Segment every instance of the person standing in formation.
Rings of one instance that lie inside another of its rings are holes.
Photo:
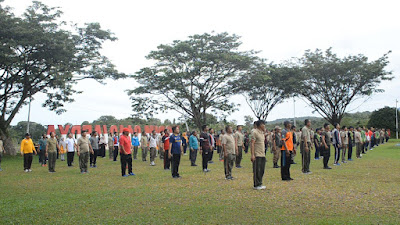
[[[383,144],[384,144],[385,134],[385,129],[381,129],[380,132],[380,143]]]
[[[106,135],[102,134],[99,142],[100,151],[99,152],[99,156],[102,156],[100,157],[105,158],[106,152],[106,148],[108,141],[105,136]]]
[[[157,131],[153,130],[151,135],[150,136],[149,140],[150,156],[150,164],[151,166],[155,166],[155,162],[154,161],[156,157],[157,145],[157,137],[156,132]]]
[[[353,161],[352,159],[352,155],[353,147],[355,147],[354,132],[354,127],[350,126],[349,128],[348,135],[348,153],[347,160],[349,161]]]
[[[340,134],[340,124],[336,123],[334,125],[333,136],[332,138],[333,144],[335,151],[335,156],[334,165],[338,166],[341,164],[339,163],[340,157],[340,150],[342,146],[342,142]]]
[[[262,185],[262,181],[265,170],[265,165],[266,161],[265,154],[265,122],[262,120],[258,120],[255,124],[256,128],[252,130],[251,141],[251,160],[253,164],[253,173],[254,189],[256,190],[260,190],[267,189],[265,188],[267,187]]]
[[[323,132],[321,133],[322,139],[321,143],[322,145],[321,150],[321,154],[323,157],[323,163],[324,169],[332,169],[332,168],[328,166],[328,163],[330,158],[330,154],[331,148],[330,150],[331,142],[331,138],[330,125],[327,123],[324,124]]]
[[[293,133],[294,147],[296,149],[300,148],[301,150],[300,142],[301,144],[301,128],[298,132],[296,126],[292,126]],[[291,160],[291,164],[296,164],[294,160],[295,157],[297,153],[298,152],[294,151],[292,153]]]
[[[119,143],[121,167],[122,177],[127,177],[126,172],[126,167],[128,167],[128,174],[131,176],[135,175],[132,171],[132,154],[131,150],[132,148],[131,141],[129,137],[129,132],[130,132],[128,128],[124,128],[121,137],[120,135]]]
[[[185,155],[187,155],[186,151],[187,153],[188,138],[186,132],[183,132],[182,135],[182,143],[184,154]]]
[[[45,154],[46,154],[47,138],[46,134],[43,134],[41,139],[39,141],[39,164],[40,162],[42,167],[43,167],[47,165],[47,162]]]
[[[138,149],[139,145],[140,147],[140,142],[138,137],[138,133],[136,132],[134,132],[132,138],[130,139],[132,139],[131,143],[132,141],[133,151],[133,159],[135,160],[137,159]]]
[[[169,157],[170,151],[170,143],[169,138],[170,138],[169,134],[169,130],[167,129],[165,129],[164,132],[165,133],[162,139],[162,141],[164,145],[164,170],[168,170],[170,169],[171,161]]]
[[[315,133],[314,134],[314,140],[313,138],[314,142],[315,152],[314,158],[315,160],[319,160],[321,155],[322,140],[321,135],[322,131],[321,128],[317,128]]]
[[[91,146],[92,146],[93,151],[94,152],[90,154],[90,167],[95,168],[97,167],[96,162],[97,162],[97,158],[99,150],[99,144],[97,136],[97,132],[95,131],[93,131],[90,138],[89,138]]]
[[[192,134],[189,139],[190,155],[191,166],[197,166],[196,163],[197,153],[199,145],[198,143],[197,132],[195,131],[193,131]]]
[[[362,131],[360,127],[357,127],[355,132],[354,133],[354,137],[356,148],[356,156],[357,158],[361,158],[362,140],[362,134],[361,136]]]
[[[273,160],[273,168],[280,168],[280,166],[278,166],[278,160],[280,159],[281,155],[282,141],[281,128],[278,126],[276,126],[273,133],[272,134],[272,138],[273,146],[272,144]],[[291,159],[290,157],[289,161],[285,161],[286,164],[290,164],[291,163]],[[281,164],[282,166],[282,163]]]
[[[158,150],[159,152],[159,157],[160,159],[164,159],[164,145],[162,141],[162,139],[164,135],[164,131],[161,131],[160,134],[157,139]]]
[[[310,174],[311,172],[309,168],[310,164],[311,146],[311,134],[310,130],[311,126],[311,121],[308,119],[306,119],[304,123],[305,123],[305,125],[302,129],[301,138],[301,144],[302,164],[302,172],[305,174]]]
[[[141,142],[142,156],[142,161],[147,161],[147,157],[148,149],[148,142],[149,140],[146,133],[145,132],[144,130],[141,135],[140,144]]]
[[[74,160],[75,149],[77,148],[76,142],[74,138],[72,133],[69,133],[68,136],[67,140],[66,138],[67,154],[67,163],[68,167],[72,167],[72,164]]]
[[[365,127],[361,127],[363,128],[360,128],[361,138],[362,143],[361,148],[361,152],[360,157],[362,157],[362,154],[365,154],[365,147],[367,143],[366,142],[366,134]]]
[[[224,156],[224,161],[225,179],[228,180],[233,180],[232,174],[232,170],[235,160],[237,163],[236,157],[239,153],[238,147],[240,146],[237,141],[238,141],[237,133],[235,134],[236,138],[235,138],[233,134],[232,127],[228,126],[227,126],[225,130],[226,130],[226,134],[224,136],[222,144],[223,148]]]
[[[202,132],[200,136],[200,153],[202,156],[202,166],[203,172],[210,172],[209,168],[208,170],[208,163],[210,154],[211,156],[212,147],[211,143],[210,136],[208,133],[208,127],[207,125],[203,125],[202,128]]]
[[[48,167],[49,173],[53,173],[56,172],[55,169],[56,160],[57,156],[57,149],[60,149],[59,145],[58,145],[56,137],[54,132],[52,132],[50,133],[50,137],[47,141],[46,150],[46,155],[48,158],[48,163],[49,163]]]
[[[209,162],[207,162],[211,164],[215,163],[213,161],[213,155],[215,147],[215,140],[214,133],[214,129],[210,128],[209,131],[210,148],[210,152],[208,158],[209,156]]]
[[[340,133],[341,140],[342,146],[342,163],[348,163],[345,160],[346,153],[348,146],[349,139],[348,136],[348,131],[346,126],[344,126],[343,125],[342,130]]]
[[[79,156],[79,160],[80,170],[82,174],[88,173],[88,168],[89,152],[92,154],[94,154],[94,152],[90,143],[90,141],[88,137],[87,136],[87,132],[88,131],[84,130],[81,135],[77,142],[77,155]]]
[[[219,137],[218,135],[218,140],[219,141],[216,143],[220,145],[218,146],[220,149],[219,155],[220,161],[223,161],[224,159],[224,154],[223,149],[222,142],[225,136],[225,131],[223,128],[220,132]]]
[[[244,134],[244,151],[246,155],[248,152],[249,145],[250,141],[249,135],[247,131],[245,131]]]
[[[0,139],[0,173],[2,170],[1,166],[1,162],[3,154],[4,153],[6,153],[5,150],[3,142],[4,141]]]
[[[170,137],[169,142],[170,142],[169,151],[169,157],[172,161],[172,177],[175,178],[182,178],[179,174],[179,168],[181,156],[183,153],[182,141],[182,137],[179,134],[179,127],[175,126],[172,129],[173,133]]]
[[[59,147],[59,152],[61,160],[61,161],[65,161],[66,146],[66,142],[64,141],[64,137],[62,137],[60,138]]]
[[[113,140],[112,135],[110,132],[108,135],[108,146],[109,156],[109,160],[113,160],[113,149],[114,151]]]
[[[114,131],[113,144],[114,148],[113,153],[113,161],[117,161],[118,154],[119,148],[119,138],[116,131],[115,133]]]
[[[23,155],[24,161],[24,172],[32,172],[31,167],[32,162],[33,158],[33,151],[36,155],[37,153],[37,152],[34,145],[29,133],[26,133],[25,136],[25,140],[24,138],[21,142],[21,147],[20,149],[22,157]]]
[[[293,133],[291,130],[292,125],[289,121],[285,121],[284,124],[284,128],[281,133],[282,142],[281,155],[281,178],[283,181],[287,181],[294,180],[291,178],[290,171],[291,159],[291,155],[294,150]]]
[[[238,148],[236,155],[236,168],[242,168],[241,163],[244,146],[244,136],[242,132],[242,126],[240,125],[238,126],[237,127],[237,131],[236,131],[234,136],[235,138],[235,142],[237,145],[237,150]],[[232,129],[231,127],[230,129]]]

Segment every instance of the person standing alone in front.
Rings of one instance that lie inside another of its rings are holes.
[[[119,140],[120,154],[121,167],[122,177],[126,177],[129,175],[126,175],[126,168],[128,165],[128,174],[131,176],[135,175],[132,171],[132,160],[131,147],[132,149],[131,141],[129,136],[129,132],[130,132],[128,128],[124,128]]]
[[[32,162],[33,158],[33,151],[36,155],[37,153],[35,147],[29,133],[26,133],[25,136],[25,140],[24,138],[21,142],[21,149],[20,147],[21,154],[24,158],[24,172],[32,172],[31,167]]]
[[[302,164],[302,172],[305,174],[310,174],[311,172],[309,169],[310,164],[311,148],[311,134],[310,130],[311,126],[311,121],[308,119],[306,119],[304,123],[305,123],[305,125],[302,129],[301,134],[301,144]]]
[[[173,133],[170,137],[169,142],[170,140],[169,155],[170,160],[171,158],[172,164],[172,177],[175,178],[182,178],[179,174],[179,168],[181,156],[183,153],[182,141],[182,137],[179,134],[179,127],[175,126],[172,129]]]
[[[55,169],[56,160],[57,156],[57,149],[61,148],[59,146],[54,132],[52,132],[50,133],[50,137],[47,141],[46,150],[46,155],[48,158],[48,167],[49,173],[53,173],[56,172]]]
[[[267,187],[262,185],[262,181],[265,170],[265,165],[266,161],[265,154],[265,122],[262,120],[260,120],[255,123],[256,128],[252,130],[251,139],[251,160],[253,164],[253,173],[254,189],[256,190],[260,190],[267,189],[265,188]]]

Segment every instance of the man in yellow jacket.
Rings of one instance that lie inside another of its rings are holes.
[[[37,153],[35,147],[29,133],[28,132],[25,136],[25,140],[24,138],[21,142],[21,154],[24,158],[24,172],[31,172],[31,166],[33,158],[33,151],[36,155]]]

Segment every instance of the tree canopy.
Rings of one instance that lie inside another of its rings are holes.
[[[309,102],[309,105],[325,119],[331,123],[340,123],[345,113],[348,106],[357,99],[365,97],[377,92],[383,92],[384,90],[377,88],[382,80],[388,80],[392,79],[391,72],[384,70],[388,64],[388,54],[384,54],[381,58],[371,61],[365,56],[361,54],[357,55],[352,55],[341,58],[334,54],[330,48],[324,51],[318,49],[313,52],[309,50],[298,60],[294,68],[298,68],[298,73],[296,77],[299,85],[293,86],[293,93],[297,93]]]
[[[233,103],[229,101],[229,97],[233,95],[232,88],[230,83],[247,71],[254,60],[255,51],[239,51],[238,49],[241,44],[238,36],[226,33],[214,34],[203,33],[205,34],[191,36],[186,40],[176,40],[171,44],[161,44],[156,51],[152,51],[146,58],[156,62],[153,66],[143,68],[133,76],[140,86],[127,92],[131,96],[133,109],[138,115],[151,116],[157,113],[173,110],[180,114],[192,119],[198,128],[207,123],[207,118],[206,113],[217,112],[231,112],[235,110],[238,103]]]
[[[395,137],[396,127],[396,122],[395,124],[396,116],[396,108],[392,107],[386,107],[373,111],[368,122],[368,127],[373,127],[377,128],[390,129],[391,131],[391,135]],[[400,111],[398,109],[398,115],[400,115]]]

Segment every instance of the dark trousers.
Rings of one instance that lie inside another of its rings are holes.
[[[121,168],[122,176],[126,175],[126,166],[128,166],[128,173],[132,173],[132,155],[130,154],[124,155],[126,154],[120,154]]]
[[[118,146],[114,146],[113,157],[113,161],[117,161],[118,151]]]
[[[138,150],[138,146],[134,146],[133,157],[135,159],[137,159]]]
[[[330,145],[327,145],[328,148],[325,148],[325,146],[321,147],[321,153],[323,157],[323,162],[324,168],[327,168],[328,166],[328,164],[330,156]]]
[[[187,144],[183,145],[184,154],[186,154],[187,150],[187,145],[185,145]]]
[[[171,162],[171,158],[170,160],[168,153],[169,155],[169,150],[165,150],[164,153],[164,169],[170,169]]]
[[[57,156],[57,153],[55,152],[48,152],[48,170],[51,172],[55,172],[55,168]]]
[[[208,151],[204,150],[202,152],[202,166],[203,170],[207,169],[208,167],[209,158],[210,154]]]
[[[29,169],[31,169],[31,166],[33,158],[33,153],[26,153],[28,154],[24,154],[24,170]]]
[[[301,146],[302,162],[302,172],[305,173],[310,171],[309,168],[310,164],[311,148],[311,143],[307,142],[308,143],[301,142]],[[307,143],[308,151],[305,150],[305,146]]]
[[[45,150],[41,150],[39,154],[41,164],[44,165],[48,164],[47,163],[46,155],[45,154]]]
[[[72,163],[74,159],[74,153],[76,152],[67,152],[67,164],[68,166],[72,166]]]
[[[196,160],[197,156],[197,151],[199,150],[195,149],[191,149],[190,152],[190,157],[191,165],[195,165]]]
[[[290,174],[291,156],[292,152],[290,151],[288,156],[286,153],[286,151],[281,151],[281,176],[282,180],[289,180],[291,178]]]
[[[213,156],[214,150],[212,147],[212,149],[209,153],[208,159],[210,160],[208,161],[213,161]]]
[[[181,156],[181,154],[172,154],[172,177],[179,177],[179,167]]]
[[[93,149],[93,154],[90,154],[90,165],[96,165],[97,158],[99,151],[98,149]]]
[[[242,166],[241,165],[241,163],[243,151],[243,146],[238,146],[238,155],[236,157],[236,167]]]
[[[340,150],[341,150],[339,146],[337,145],[339,144],[334,144],[335,152],[335,163],[338,163],[340,158]]]
[[[257,187],[262,185],[262,179],[264,174],[265,168],[266,158],[264,157],[256,157],[254,162],[253,163],[253,175],[254,187]]]
[[[315,156],[314,154],[315,159],[318,159],[319,158],[321,154],[320,155],[321,148],[314,144],[315,148]]]
[[[100,145],[99,156],[103,157],[104,158],[106,154],[106,150],[105,145],[101,144],[103,145]]]
[[[348,146],[348,160],[353,158],[352,157],[353,144],[350,142]]]
[[[366,151],[368,151],[369,142],[367,141],[366,141],[363,146],[362,150],[362,154],[365,154]]]
[[[245,147],[244,152],[247,153],[248,153],[249,145],[245,145]]]

